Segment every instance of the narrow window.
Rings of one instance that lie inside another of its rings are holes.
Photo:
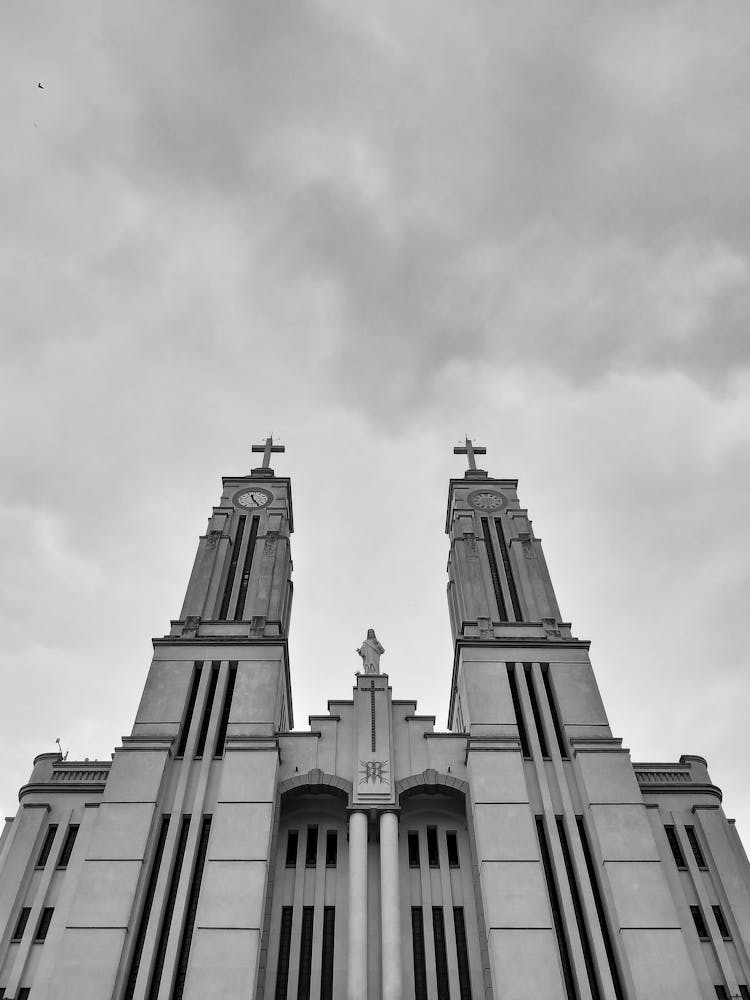
[[[693,826],[685,826],[685,831],[697,865],[701,869],[706,869],[707,866]]]
[[[463,907],[454,907],[453,911],[457,953],[457,961],[459,982],[460,1000],[472,1000],[470,976],[470,971],[464,913]]]
[[[724,940],[731,940],[731,935],[722,911],[720,906],[713,904],[712,909],[720,934]]]
[[[12,941],[20,941],[23,936],[28,920],[31,911],[31,907],[25,907],[21,909],[17,923],[13,934]]]
[[[237,564],[242,543],[246,519],[245,515],[240,515],[237,529],[230,559],[230,563],[219,614],[219,620],[226,620],[227,618],[236,572]]]
[[[705,941],[709,940],[709,935],[700,906],[690,906],[690,910],[693,918],[696,930],[700,940]]]
[[[508,547],[505,538],[501,518],[495,518],[495,526],[499,543],[501,555],[504,567],[515,618],[516,622],[521,622],[523,619],[517,590],[511,565]]]
[[[204,753],[214,698],[218,681],[220,661],[212,661],[211,674],[205,702],[201,727],[195,751],[195,757],[202,757]]]
[[[202,666],[202,662],[196,661],[194,666],[191,684],[185,716],[182,725],[176,756],[180,757],[184,756],[185,751],[196,700],[201,674]]]
[[[447,832],[446,835],[448,862],[450,868],[456,868],[460,867],[459,862],[458,844],[456,832]]]
[[[741,1000],[750,1000],[750,988],[746,985],[740,984],[739,988]]]
[[[166,953],[168,939],[176,900],[178,885],[184,857],[190,822],[190,815],[182,815],[180,830],[173,867],[169,881],[161,927],[159,931],[154,962],[154,967],[148,992],[148,1000],[157,1000]]]
[[[419,836],[417,831],[409,831],[407,837],[409,868],[420,868]]]
[[[169,816],[163,816],[143,904],[143,908],[136,936],[128,979],[124,996],[124,1000],[133,1000],[138,973],[152,906],[169,824]]]
[[[310,906],[304,906],[302,912],[302,922],[300,946],[300,959],[296,1000],[309,1000],[311,985],[312,950],[313,932],[313,924],[314,908]]]
[[[665,833],[676,865],[679,870],[684,870],[687,866],[677,836],[674,825],[665,825]]]
[[[543,664],[541,668],[542,672],[543,681],[559,749],[560,755],[562,759],[568,759],[568,752],[561,723],[559,718],[555,701],[553,695],[549,672],[549,664]]]
[[[437,1000],[450,1000],[445,929],[443,911],[441,907],[432,907],[433,923],[433,935],[435,951],[437,990]]]
[[[439,867],[439,857],[438,836],[436,827],[427,827],[427,841],[428,861],[429,867],[434,868]]]
[[[715,989],[717,1000],[730,1000],[728,993],[724,985],[716,985]]]
[[[499,620],[505,622],[509,620],[507,611],[502,591],[501,582],[488,520],[487,518],[481,518],[483,536],[487,553],[491,577],[495,594],[499,616]]]
[[[573,977],[572,965],[565,934],[563,918],[545,829],[542,816],[536,816],[536,826],[551,912],[559,950],[566,992],[568,1000],[575,1000],[576,995]]]
[[[306,847],[305,858],[305,867],[310,868],[315,868],[317,863],[318,827],[313,825],[307,827]]]
[[[287,837],[286,857],[285,864],[287,868],[295,868],[297,864],[297,860],[298,842],[299,838],[298,831],[289,829]]]
[[[563,818],[558,816],[556,822],[561,845],[566,872],[572,898],[577,925],[582,946],[588,979],[593,1000],[600,1000],[601,996],[596,978],[595,965],[591,944],[588,934],[584,916],[584,911],[575,875],[571,853],[565,828]]]
[[[53,915],[55,909],[51,907],[45,907],[42,911],[34,939],[35,942],[43,942],[46,938]]]
[[[223,756],[230,713],[237,672],[237,661],[231,661],[229,665],[227,685],[225,691],[220,722],[217,733],[214,756],[219,757]]]
[[[523,757],[527,759],[531,759],[531,753],[520,700],[516,682],[515,667],[515,663],[506,663],[510,690],[512,699]]]
[[[79,828],[77,824],[71,824],[68,829],[66,835],[57,865],[58,868],[66,868],[69,864]]]
[[[177,967],[171,1000],[182,1000],[192,939],[197,911],[211,825],[212,816],[203,816],[201,830],[195,862],[190,884],[183,928],[177,960]]]
[[[18,996],[18,1000],[29,1000],[30,994],[30,987],[25,987],[20,989]]]
[[[427,987],[423,914],[421,907],[411,907],[413,956],[415,991],[415,1000],[428,1000]]]
[[[277,963],[277,968],[275,992],[275,1000],[286,1000],[289,972],[290,960],[293,907],[285,905],[282,909],[279,948]]]
[[[524,670],[532,712],[543,758],[549,758],[549,754],[547,745],[540,711],[533,682],[531,668],[531,664],[525,662]]]
[[[36,868],[44,868],[47,862],[54,840],[58,828],[58,824],[49,824],[42,847],[36,863]]]
[[[335,906],[325,906],[323,916],[323,929],[320,1000],[333,1000],[334,960],[335,926]]]
[[[604,907],[596,874],[593,858],[582,816],[577,816],[576,822],[595,904],[612,980],[617,1000],[624,1000],[624,995],[616,962],[615,952],[606,918]]]
[[[251,524],[251,529],[246,550],[242,574],[236,608],[235,609],[234,620],[242,620],[244,613],[244,609],[255,549],[259,523],[259,517],[253,517]]]
[[[335,868],[337,864],[337,854],[338,838],[336,830],[328,830],[326,834],[326,842],[325,859],[326,867],[331,868]]]

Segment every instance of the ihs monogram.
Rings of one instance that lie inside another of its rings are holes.
[[[382,783],[387,782],[388,778],[388,760],[380,761],[364,761],[360,760],[360,770],[361,776],[359,780],[359,784],[373,782],[373,784],[377,782]]]

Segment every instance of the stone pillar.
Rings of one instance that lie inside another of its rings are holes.
[[[366,1000],[367,996],[367,839],[368,825],[367,814],[362,811],[351,812],[349,819],[349,954],[347,1000]]]
[[[382,971],[382,1000],[401,1000],[402,994],[400,941],[400,913],[398,859],[398,820],[395,812],[383,812],[380,816],[380,854],[381,910]]]

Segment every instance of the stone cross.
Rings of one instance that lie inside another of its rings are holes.
[[[272,453],[281,453],[285,452],[285,445],[273,445],[273,437],[269,435],[264,444],[252,445],[251,451],[254,453],[262,452],[264,457],[261,468],[266,469],[270,468],[270,458]]]
[[[375,634],[374,629],[370,628],[367,632],[367,636],[362,645],[357,651],[363,662],[364,670],[364,674],[379,674],[380,670],[379,663],[381,655],[386,651],[378,640]]]
[[[481,455],[486,454],[486,448],[481,446],[475,446],[470,438],[466,437],[464,446],[458,446],[454,447],[454,454],[464,454],[468,456],[469,470],[476,471],[475,455]]]

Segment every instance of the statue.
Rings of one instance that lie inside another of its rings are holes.
[[[364,674],[379,674],[380,670],[379,663],[381,655],[385,652],[384,648],[378,640],[373,629],[369,628],[367,632],[367,636],[362,645],[357,651],[363,662],[364,670]]]

